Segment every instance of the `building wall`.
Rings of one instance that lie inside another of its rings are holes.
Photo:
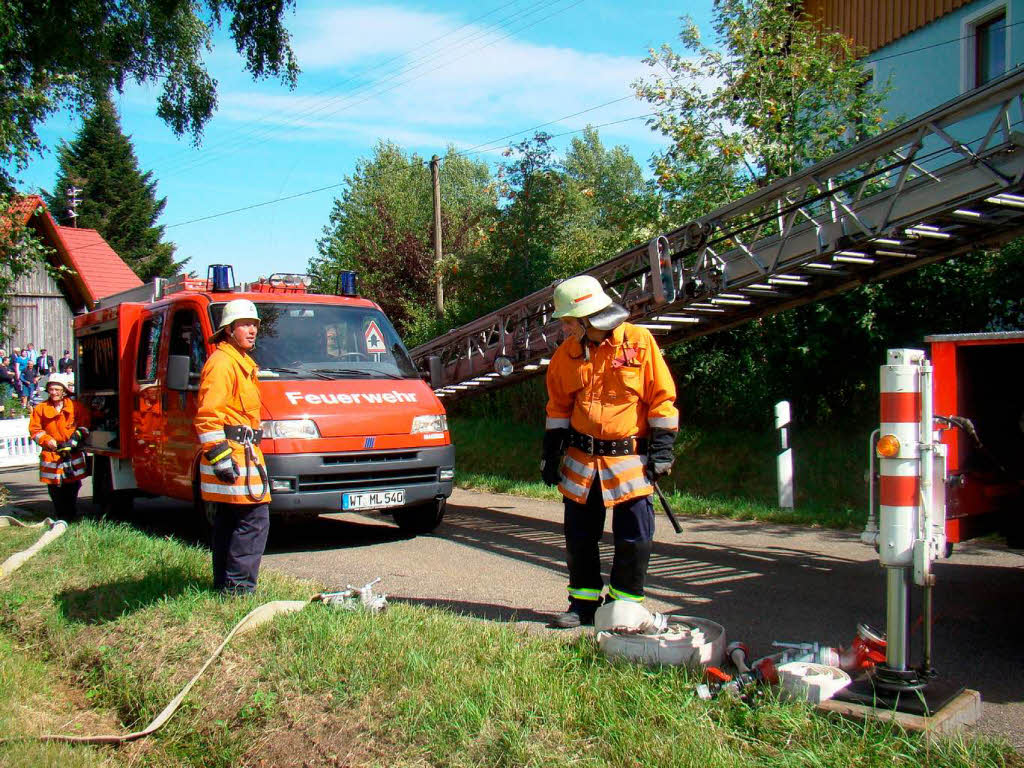
[[[73,314],[59,286],[42,265],[36,265],[31,273],[20,278],[15,284],[11,293],[7,327],[2,330],[3,344],[9,354],[12,346],[23,347],[31,341],[37,351],[45,346],[56,362],[65,349],[72,349],[73,332],[72,334]]]
[[[834,29],[855,40],[858,45],[869,51],[874,51],[932,22],[942,16],[972,1],[970,0],[805,0],[804,8],[811,17],[821,19],[825,28]]]
[[[967,78],[973,71],[973,51],[972,20],[987,15],[1001,7],[1005,7],[1007,30],[1006,58],[1008,69],[1017,66],[1024,60],[1024,24],[1015,24],[1024,20],[1024,0],[974,0],[899,39],[872,52],[864,60],[873,73],[875,84],[890,83],[891,90],[886,103],[891,118],[911,118],[958,96],[974,85]],[[911,0],[900,0],[894,4],[901,5]]]

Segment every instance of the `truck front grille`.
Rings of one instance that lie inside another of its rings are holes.
[[[433,483],[437,481],[437,469],[413,468],[388,470],[378,469],[371,471],[340,474],[313,474],[301,475],[298,479],[298,490],[302,492],[358,490],[376,488],[399,487],[423,483]]]
[[[326,466],[332,466],[365,463],[377,463],[415,460],[418,456],[418,452],[414,451],[404,452],[374,452],[333,455],[326,455],[322,457],[322,463]]]

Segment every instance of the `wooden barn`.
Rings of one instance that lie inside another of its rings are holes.
[[[44,346],[56,361],[65,349],[72,350],[72,324],[74,315],[93,309],[99,299],[123,290],[141,285],[142,281],[114,251],[96,230],[61,226],[57,225],[39,196],[31,195],[15,202],[10,214],[20,217],[22,224],[33,228],[44,243],[52,249],[52,266],[67,268],[56,281],[41,264],[16,282],[10,296],[10,306],[5,327],[0,327],[0,344],[9,354],[13,347],[33,343],[37,352]]]

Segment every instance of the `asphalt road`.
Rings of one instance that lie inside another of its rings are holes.
[[[556,632],[545,627],[553,612],[564,610],[566,578],[560,504],[502,495],[455,491],[443,523],[434,535],[407,538],[388,519],[342,514],[273,527],[263,566],[338,588],[362,584],[379,575],[389,599],[437,605],[486,620],[518,622],[529,631]],[[676,536],[665,518],[660,518],[647,589],[652,609],[711,618],[725,626],[728,638],[745,641],[755,656],[772,652],[771,641],[814,641],[847,646],[861,620],[884,629],[884,577],[873,550],[861,544],[854,533],[720,520],[683,519],[684,534]],[[991,543],[959,545],[951,559],[936,564],[934,665],[944,677],[981,692],[984,710],[977,730],[1002,736],[1024,752],[1024,621],[1017,602],[1024,597],[1024,556]],[[138,519],[151,531],[187,536],[188,506],[166,500],[138,501]],[[0,470],[0,479],[20,506],[42,512],[48,505],[34,470],[17,472]],[[912,638],[915,655],[920,647],[920,629]],[[608,564],[612,551],[607,543],[601,551]],[[92,494],[87,484],[82,498]]]

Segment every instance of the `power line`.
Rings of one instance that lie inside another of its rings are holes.
[[[344,186],[347,182],[341,182],[261,202],[184,221],[169,225],[165,225],[164,229],[169,229],[200,222],[224,216],[259,208],[328,190]],[[594,126],[586,126],[582,128],[553,135],[552,138],[557,138],[581,132],[590,128],[594,129],[641,119],[653,116],[655,112],[608,122]],[[480,150],[473,154],[478,154],[503,147],[496,147],[490,149]]]
[[[343,186],[346,182],[341,182],[270,200],[252,204],[243,207],[217,213],[165,226],[165,229],[169,229],[199,222],[274,204],[302,197]]]
[[[359,70],[351,75],[336,81],[325,87],[303,98],[302,108],[312,108],[316,106],[316,98],[373,71],[381,69],[393,62],[404,59],[414,53],[458,32],[463,29],[498,11],[521,2],[523,0],[511,0],[484,13],[449,31],[415,47],[397,54],[385,60]],[[282,108],[261,114],[255,119],[263,119],[290,114],[290,110]],[[237,136],[231,139],[210,145],[206,149],[213,150],[236,143]],[[171,160],[181,154],[177,152],[158,159],[157,163]],[[251,131],[249,135],[254,135]]]
[[[271,126],[260,129],[262,136],[257,134],[258,143],[263,143],[271,138],[276,131],[298,123],[301,118],[308,117],[321,113],[339,100],[348,99],[348,103],[323,115],[325,118],[347,110],[453,64],[476,52],[509,38],[546,20],[557,14],[569,10],[587,0],[576,0],[569,4],[527,24],[521,26],[502,36],[471,49],[462,55],[448,60],[417,75],[398,82],[392,86],[380,89],[357,101],[350,101],[362,92],[395,80],[443,57],[449,51],[443,50],[431,54],[410,65],[404,66],[384,79],[358,87],[349,94],[330,99],[314,109],[308,110],[280,126]],[[207,164],[218,157],[207,155],[184,166],[171,174],[172,176]],[[513,15],[529,16],[537,12],[537,6],[545,4],[548,0],[541,0],[524,11]],[[469,36],[459,43],[463,43],[474,38],[481,38],[493,33],[493,29],[486,29]],[[510,26],[510,22],[504,21],[497,25],[496,29]],[[244,142],[233,140],[229,143],[240,145]],[[564,0],[555,0],[556,4]]]
[[[938,47],[952,43],[959,42],[974,37],[974,33],[920,47],[901,52],[897,52],[889,55],[872,59],[863,59],[868,63],[873,63],[890,59]],[[1011,24],[1005,24],[1005,28],[1010,28],[1024,23],[1024,21],[1020,22],[1015,22]]]

